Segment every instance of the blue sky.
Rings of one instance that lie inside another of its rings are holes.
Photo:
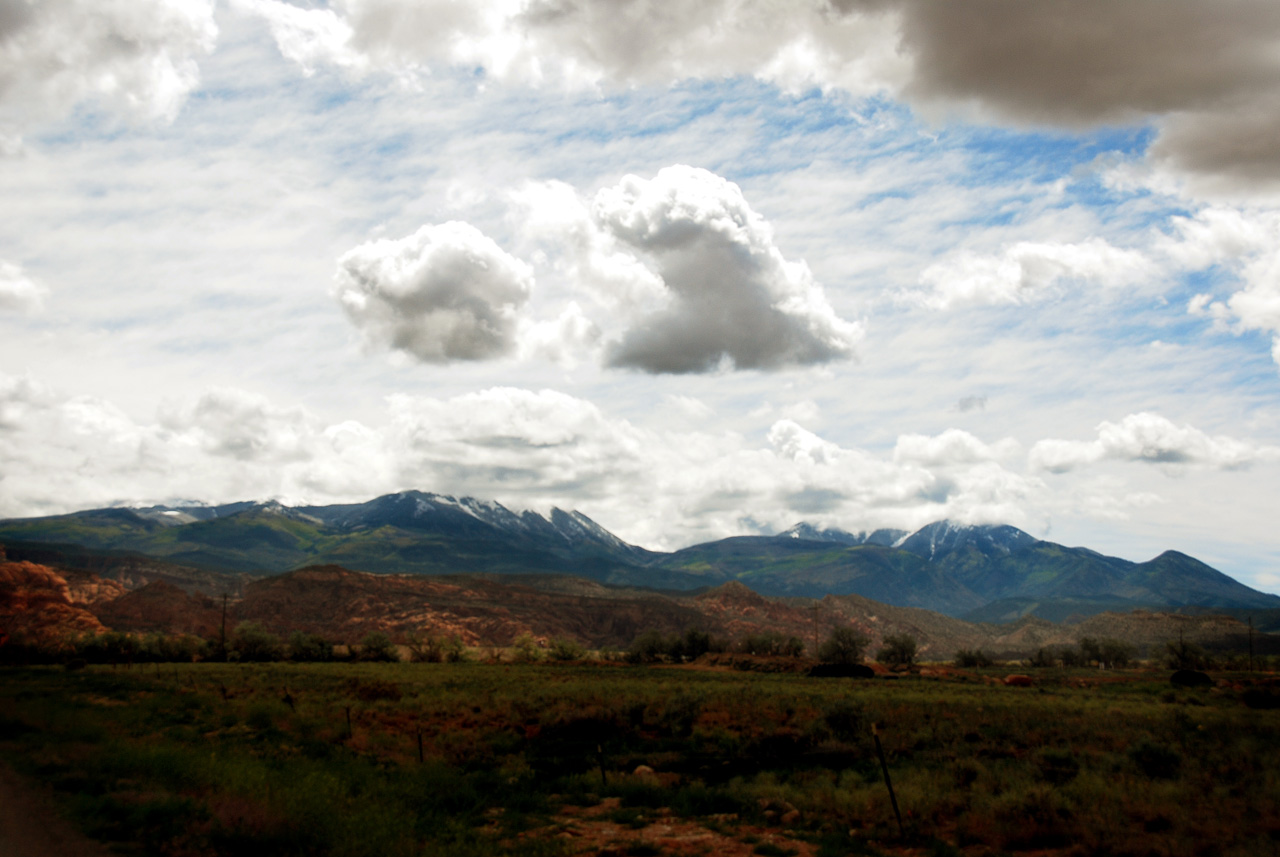
[[[811,522],[853,530],[919,526],[937,519],[1015,524],[1037,535],[1142,561],[1169,547],[1190,553],[1259,588],[1280,592],[1280,541],[1272,522],[1280,455],[1280,379],[1272,342],[1280,331],[1279,17],[1266,2],[1238,2],[1213,14],[1217,40],[1203,41],[1204,6],[1133,1],[1109,5],[1110,27],[1062,25],[1078,2],[1007,7],[985,0],[957,4],[718,1],[683,5],[593,0],[336,0],[332,2],[142,0],[121,6],[77,0],[20,1],[0,19],[0,516],[39,515],[105,505],[277,498],[306,503],[349,502],[408,488],[496,499],[515,508],[577,508],[628,540],[658,549]]]

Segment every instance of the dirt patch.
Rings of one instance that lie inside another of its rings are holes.
[[[566,842],[571,854],[612,855],[623,857],[632,851],[641,851],[635,846],[649,846],[643,853],[660,853],[664,855],[716,855],[720,857],[753,857],[761,845],[772,845],[776,850],[769,853],[788,853],[800,857],[814,857],[817,849],[813,844],[793,839],[781,830],[741,824],[736,816],[713,816],[702,821],[680,818],[665,808],[637,811],[625,820],[619,819],[620,803],[617,798],[608,798],[593,807],[566,806],[555,816],[553,825],[522,833],[521,838],[543,839],[554,838]]]
[[[109,857],[110,853],[104,846],[85,837],[57,812],[50,797],[39,787],[21,778],[5,766],[0,765],[0,857]]]

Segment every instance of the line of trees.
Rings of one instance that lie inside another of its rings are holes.
[[[457,662],[468,659],[467,648],[459,637],[413,633],[404,638],[401,648],[383,631],[370,631],[355,646],[339,645],[321,635],[299,631],[282,638],[258,622],[242,622],[225,638],[205,639],[191,635],[139,634],[111,631],[40,644],[13,637],[0,643],[0,663],[107,664],[208,661],[253,662],[400,661],[402,646],[409,661],[425,663]],[[602,654],[604,658],[638,664],[691,662],[708,653],[736,653],[764,656],[801,658],[807,647],[798,637],[772,632],[751,633],[733,642],[692,627],[680,634],[665,634],[651,629],[638,634],[624,651]],[[1041,647],[1026,662],[1032,667],[1126,667],[1135,663],[1135,647],[1117,639],[1084,637],[1075,645]],[[1243,669],[1249,662],[1261,668],[1274,658],[1256,657],[1250,662],[1235,656],[1212,657],[1202,646],[1180,639],[1168,642],[1155,660],[1169,669]],[[588,654],[583,644],[563,636],[542,642],[526,632],[518,637],[507,653],[494,648],[488,657],[499,660],[503,654],[518,662],[583,660]],[[835,628],[814,654],[825,664],[848,665],[861,664],[869,655],[870,640],[852,628]],[[917,662],[918,642],[911,634],[887,634],[874,654],[875,661],[890,667],[911,667]],[[952,662],[963,669],[993,666],[994,657],[980,649],[959,649]]]

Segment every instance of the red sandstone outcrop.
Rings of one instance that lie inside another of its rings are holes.
[[[85,589],[73,590],[64,576],[49,567],[27,562],[4,562],[0,563],[0,635],[11,640],[21,640],[44,645],[82,633],[95,633],[107,630],[97,617],[77,603],[76,599],[83,596]]]

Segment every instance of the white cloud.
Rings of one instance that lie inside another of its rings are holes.
[[[282,55],[302,67],[304,74],[311,75],[321,63],[330,63],[358,74],[368,69],[370,60],[351,45],[354,31],[348,22],[329,8],[303,8],[275,0],[232,0],[233,8],[256,15],[265,20]]]
[[[471,0],[338,0],[334,5],[350,35],[336,41],[329,36],[329,24],[273,30],[283,53],[298,62],[326,55],[343,64],[357,50],[368,64],[396,75],[421,74],[440,66],[482,67],[491,78],[522,83],[553,83],[576,87],[669,83],[688,78],[754,75],[792,90],[831,86],[866,95],[903,79],[907,64],[896,49],[896,21],[877,9],[835,15],[826,2],[711,0],[702,3],[660,7],[645,3],[611,3],[600,0]],[[287,5],[277,0],[253,0],[251,9],[273,21],[294,14],[274,8]]]
[[[598,191],[591,206],[594,220],[616,240],[651,263],[671,297],[667,307],[636,317],[622,335],[608,346],[608,364],[656,373],[706,372],[729,366],[738,369],[769,369],[818,364],[851,357],[862,334],[861,325],[838,318],[804,262],[788,262],[774,243],[772,228],[747,203],[738,186],[705,170],[680,165],[662,169],[651,181],[628,175],[616,186]]]
[[[0,311],[29,312],[40,308],[48,290],[28,277],[20,266],[0,260]]]
[[[599,326],[586,316],[577,302],[570,302],[556,319],[537,322],[522,319],[518,334],[521,357],[525,358],[538,357],[572,370],[583,356],[598,351],[601,335]]]
[[[604,309],[630,315],[656,310],[669,304],[670,298],[661,278],[615,237],[598,225],[587,205],[570,185],[562,182],[529,182],[512,196],[520,211],[520,223],[525,234],[537,241],[547,243],[555,254],[558,268],[577,286],[583,289],[595,303]]]
[[[1280,365],[1280,211],[1249,211],[1217,207],[1203,209],[1191,217],[1172,218],[1173,232],[1157,243],[1157,249],[1190,271],[1217,265],[1232,273],[1243,286],[1222,301],[1207,293],[1196,294],[1187,304],[1190,314],[1209,317],[1218,328],[1229,329],[1234,321],[1236,331],[1261,330],[1273,336],[1273,358]]]
[[[184,437],[212,456],[267,463],[278,463],[307,459],[313,454],[312,444],[318,429],[314,420],[301,407],[277,408],[264,396],[232,388],[220,388],[207,391],[186,406],[161,409],[160,426]]]
[[[393,349],[429,363],[489,359],[509,354],[516,348],[517,311],[528,299],[533,287],[533,274],[527,265],[504,252],[496,243],[469,224],[454,221],[422,227],[413,235],[397,240],[382,239],[355,247],[340,259],[335,294],[350,319],[362,331],[368,344]]]
[[[217,37],[213,0],[13,0],[0,9],[0,136],[8,137],[10,149],[23,132],[36,123],[59,117],[82,102],[97,100],[123,112],[146,119],[172,120],[200,78],[196,59],[212,51]]]
[[[349,68],[371,66],[401,77],[423,74],[432,67],[484,68],[488,78],[517,83],[559,82],[572,86],[666,84],[685,79],[752,75],[794,92],[814,87],[862,96],[890,93],[934,114],[964,112],[1003,124],[1079,128],[1154,121],[1160,132],[1152,149],[1155,160],[1220,188],[1244,189],[1280,180],[1280,157],[1273,143],[1278,133],[1280,14],[1270,0],[1237,0],[1225,6],[1181,0],[1135,0],[1102,6],[1083,0],[1014,6],[995,0],[950,4],[916,0],[762,0],[717,0],[677,6],[603,0],[431,0],[337,0],[332,10],[307,10],[308,21],[278,0],[242,0],[269,20],[282,51],[307,69],[324,57]]]
[[[1006,458],[1018,453],[1018,443],[1009,437],[989,446],[970,433],[959,429],[951,428],[935,436],[908,434],[899,436],[893,455],[895,462],[912,462],[927,466],[945,466],[955,464],[973,464]]]
[[[905,296],[907,300],[935,309],[947,309],[962,305],[1023,304],[1043,297],[1057,287],[1068,284],[1085,283],[1111,288],[1137,283],[1152,277],[1157,268],[1142,252],[1117,248],[1097,237],[1077,244],[1020,242],[1007,247],[998,255],[981,255],[965,251],[948,260],[926,268],[919,278],[926,289],[908,291]]]
[[[1048,439],[1037,442],[1028,454],[1032,469],[1061,473],[1106,460],[1152,463],[1166,465],[1193,465],[1222,469],[1240,469],[1256,463],[1280,461],[1280,448],[1259,445],[1225,436],[1211,436],[1191,426],[1180,426],[1159,415],[1145,412],[1127,416],[1118,423],[1104,422],[1099,425],[1097,439],[1090,441]]]

